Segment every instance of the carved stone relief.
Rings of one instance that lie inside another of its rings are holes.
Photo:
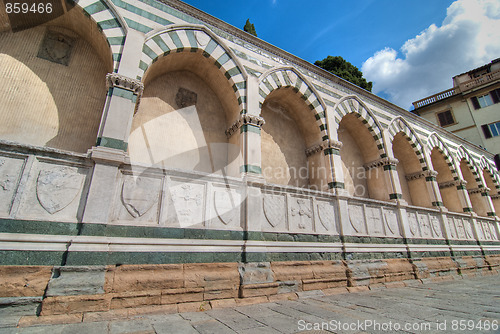
[[[473,229],[472,228],[472,224],[470,220],[463,220],[464,225],[465,229],[465,235],[466,239],[473,239],[474,237]]]
[[[283,227],[285,222],[286,212],[285,200],[284,196],[280,195],[276,195],[264,194],[263,197],[263,209],[266,220],[273,228],[279,227]]]
[[[457,219],[456,217],[455,221],[455,225],[457,230],[457,235],[459,239],[465,239],[465,234],[464,223],[462,219]]]
[[[431,237],[431,230],[429,218],[427,215],[423,214],[419,215],[418,216],[419,223],[422,233],[422,237],[427,237],[425,238]]]
[[[188,227],[200,224],[205,225],[203,214],[203,210],[205,186],[202,184],[183,182],[172,182],[169,187],[170,197],[173,204],[169,210],[172,215],[176,217],[177,223],[182,227]]]
[[[83,185],[84,175],[79,174],[77,168],[71,167],[61,167],[59,166],[51,169],[40,170],[37,178],[36,187],[36,192],[39,203],[49,214],[53,214],[62,210],[72,203],[80,193]]]
[[[55,31],[47,30],[38,52],[37,57],[56,63],[63,65],[68,66],[70,61],[72,50],[75,44],[75,40],[65,35]]]
[[[419,236],[419,230],[418,225],[417,214],[415,213],[408,213],[408,218],[409,222],[410,234],[411,232],[412,236],[417,237]]]
[[[122,203],[128,212],[134,219],[142,216],[147,212],[157,203],[159,195],[161,180],[157,179],[139,176],[140,177],[125,176],[123,181],[121,197]]]
[[[16,190],[19,180],[24,160],[22,159],[0,158],[0,213],[7,214],[9,213]]]
[[[241,201],[240,199],[241,195],[234,191],[228,190],[214,190],[214,203],[215,211],[218,217],[220,222],[225,226],[233,226],[239,222],[240,208]]]
[[[355,231],[355,232],[359,233],[363,233],[365,231],[364,226],[364,213],[363,206],[361,205],[349,205],[348,210],[349,208],[349,217],[351,225]]]
[[[366,212],[367,220],[368,230],[370,234],[380,235],[384,235],[383,225],[380,208],[367,206],[366,208]]]
[[[395,211],[385,209],[384,212],[384,219],[387,227],[391,234],[394,235],[399,234],[398,223],[398,221],[397,216]]]
[[[447,219],[448,224],[448,228],[450,236],[450,238],[452,238],[454,239],[458,237],[456,229],[456,223],[454,219],[455,218],[449,217]]]
[[[178,91],[175,98],[176,103],[179,108],[185,108],[194,105],[196,105],[197,101],[197,95],[196,93],[189,90],[181,87]]]
[[[432,228],[433,236],[436,237],[441,237],[442,235],[440,223],[438,217],[434,216],[430,216],[430,223]]]
[[[294,230],[300,232],[308,232],[313,231],[313,214],[310,200],[301,198],[290,198],[290,215],[289,213],[290,220],[290,227]]]
[[[318,201],[316,205],[317,209],[316,231],[325,230],[325,231],[337,233],[337,230],[335,222],[335,210],[332,204],[328,202]],[[319,225],[318,223],[319,220]]]

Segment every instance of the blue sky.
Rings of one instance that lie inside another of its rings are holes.
[[[452,76],[482,65],[500,56],[500,0],[357,0],[351,1],[339,0],[321,1],[275,0],[227,1],[186,0],[185,2],[238,28],[243,28],[247,17],[254,24],[259,38],[312,63],[329,55],[341,56],[363,71],[367,79],[374,82],[373,92],[406,109],[410,108],[411,102],[452,87]]]

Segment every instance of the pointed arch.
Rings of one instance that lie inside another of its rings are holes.
[[[137,79],[141,80],[151,64],[155,62],[161,57],[166,56],[171,53],[188,52],[199,52],[206,58],[210,59],[213,63],[227,79],[232,87],[236,97],[239,107],[240,114],[246,113],[246,86],[247,74],[243,67],[239,62],[233,52],[212,32],[206,26],[200,25],[173,25],[159,30],[153,31],[147,35],[143,46],[141,60],[139,66],[140,70]]]
[[[326,120],[326,107],[324,102],[311,84],[293,67],[278,67],[265,72],[259,79],[259,106],[262,107],[264,101],[269,94],[276,89],[289,87],[299,94],[309,108],[309,109],[313,111],[317,124],[320,129],[323,141],[328,139],[328,132]]]
[[[80,0],[77,4],[82,8],[84,12],[94,20],[106,38],[110,46],[113,59],[113,66],[114,72],[117,72],[120,62],[127,33],[127,24],[118,12],[112,2],[108,0]]]
[[[433,148],[437,148],[443,155],[450,169],[454,180],[458,180],[460,179],[456,170],[456,167],[454,163],[454,159],[448,147],[438,135],[434,132],[428,137],[427,144],[430,152]]]
[[[389,141],[393,142],[394,138],[398,133],[402,133],[407,140],[409,141],[412,148],[419,160],[421,167],[423,171],[428,170],[428,163],[424,153],[424,146],[419,138],[416,134],[412,127],[400,116],[397,116],[390,124],[388,130],[390,136]]]
[[[463,159],[465,160],[473,175],[477,184],[479,188],[485,187],[485,185],[481,176],[481,174],[479,170],[479,167],[468,151],[461,145],[460,145],[458,149],[456,154],[457,158],[458,163],[459,162]]]
[[[339,124],[344,116],[352,113],[364,124],[374,139],[380,154],[381,158],[387,157],[387,154],[383,140],[382,127],[376,118],[370,110],[361,100],[361,99],[354,95],[350,95],[343,98],[338,102],[334,108],[335,112],[335,122]]]
[[[485,156],[481,156],[479,164],[480,169],[483,170],[487,170],[489,173],[494,183],[495,183],[495,187],[500,190],[500,176],[496,170],[494,165],[489,161],[487,159]]]

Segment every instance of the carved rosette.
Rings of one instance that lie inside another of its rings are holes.
[[[239,119],[235,121],[231,127],[230,127],[225,131],[227,138],[229,138],[243,126],[246,125],[250,125],[258,127],[259,129],[265,124],[265,120],[262,117],[248,114],[242,114]]]
[[[367,171],[368,170],[375,168],[388,166],[392,166],[396,167],[399,162],[400,161],[394,158],[386,157],[385,158],[381,158],[368,163],[364,165],[364,167]]]

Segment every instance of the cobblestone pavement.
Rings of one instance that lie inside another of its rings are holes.
[[[242,334],[253,333],[273,334],[284,333],[406,333],[500,333],[500,276],[494,275],[434,283],[422,284],[416,283],[406,287],[389,288],[353,293],[340,294],[329,296],[314,295],[294,301],[286,301],[189,313],[142,315],[133,318],[99,322],[85,322],[76,324],[33,326],[21,328],[9,327],[8,319],[0,320],[0,333],[47,333],[54,334],[65,333],[118,334],[127,333],[156,334],[238,333]]]

